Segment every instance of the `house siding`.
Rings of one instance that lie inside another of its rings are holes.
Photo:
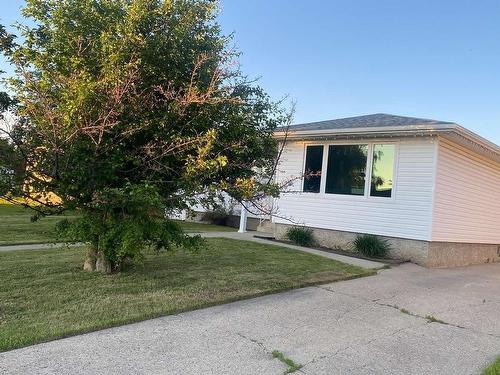
[[[490,244],[500,244],[500,164],[482,157],[469,150],[444,139],[439,139],[439,144],[434,204],[432,241],[467,243]]]
[[[431,232],[432,205],[436,157],[436,140],[430,136],[426,138],[404,139],[397,142],[397,160],[395,168],[395,183],[394,198],[347,196],[323,193],[325,177],[322,178],[322,193],[302,193],[302,181],[300,177],[303,171],[305,148],[306,144],[343,144],[347,142],[290,142],[285,146],[278,172],[278,180],[282,182],[293,179],[293,183],[288,189],[294,192],[283,193],[277,201],[278,213],[273,222],[282,224],[289,224],[293,223],[317,228],[359,233],[366,233],[394,237],[422,240],[430,240]],[[351,142],[348,143],[372,143],[389,142],[394,143],[394,139]]]

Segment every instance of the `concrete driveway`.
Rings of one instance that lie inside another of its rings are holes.
[[[376,276],[297,290],[152,320],[42,344],[0,354],[0,373],[31,374],[283,374],[287,367],[269,354],[276,349],[304,367],[296,373],[311,374],[477,374],[500,353],[500,263],[458,269],[430,270],[408,263],[382,272]],[[430,322],[431,316],[443,322]]]

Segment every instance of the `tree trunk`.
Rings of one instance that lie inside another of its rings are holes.
[[[97,254],[96,265],[96,271],[108,274],[112,273],[112,268],[111,263],[107,260],[102,252],[98,252]]]
[[[95,248],[90,246],[87,250],[83,267],[84,271],[91,272],[96,270],[96,265],[97,253]]]
[[[98,251],[93,247],[89,247],[86,253],[85,259],[83,267],[84,271],[91,272],[95,271],[104,273],[108,274],[112,273],[112,268],[111,264],[105,257],[103,253]]]

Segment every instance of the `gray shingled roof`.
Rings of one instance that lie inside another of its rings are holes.
[[[433,134],[441,134],[445,137],[474,150],[484,155],[500,162],[500,147],[492,142],[487,140],[455,123],[435,120],[392,115],[379,113],[375,114],[293,125],[289,127],[290,133],[285,132],[286,128],[278,128],[275,133],[278,139],[310,139],[330,137],[337,139],[352,137],[387,136],[396,135],[400,137],[405,136]]]
[[[360,128],[371,128],[386,127],[407,126],[430,125],[452,125],[455,123],[449,122],[401,116],[380,113],[376,114],[329,120],[309,123],[298,124],[290,126],[289,130],[293,131],[312,130],[326,130]]]

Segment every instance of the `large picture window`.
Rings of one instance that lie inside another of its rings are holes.
[[[372,196],[387,197],[392,197],[394,170],[395,146],[393,145],[374,144],[373,149],[373,157],[371,179],[371,186],[370,195]]]
[[[365,195],[365,182],[367,161],[368,149],[368,145],[329,145],[325,193],[333,194],[360,195]]]
[[[308,192],[319,193],[320,189],[321,181],[321,176],[323,156],[323,145],[315,145],[313,146],[307,146],[306,151],[306,156],[304,176],[303,191]]]

